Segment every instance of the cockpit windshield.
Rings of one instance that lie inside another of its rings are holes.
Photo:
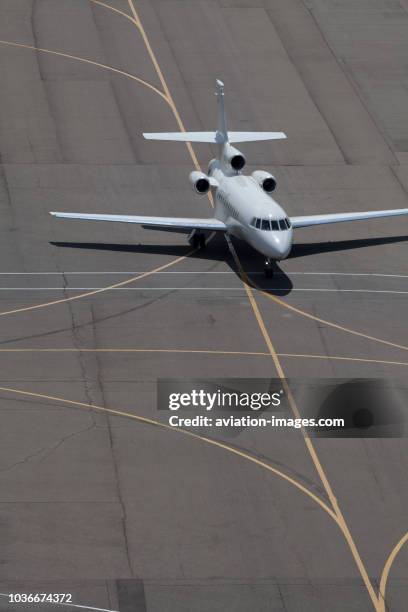
[[[251,225],[257,229],[260,229],[264,231],[285,231],[291,228],[291,224],[289,219],[287,218],[275,220],[269,219],[253,218],[251,224]]]

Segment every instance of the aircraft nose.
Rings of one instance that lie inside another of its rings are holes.
[[[272,248],[274,252],[272,256],[273,256],[277,259],[282,259],[286,258],[290,251],[292,242],[292,236],[290,231],[286,232],[283,232],[279,235],[272,236]]]

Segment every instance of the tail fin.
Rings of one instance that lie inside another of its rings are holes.
[[[217,142],[222,143],[228,142],[228,134],[227,129],[225,108],[224,95],[224,84],[221,80],[217,79],[216,82],[216,92],[218,112],[218,130],[216,134],[218,138]]]
[[[221,144],[228,143],[252,142],[269,140],[286,139],[286,134],[282,132],[227,132],[224,96],[224,86],[223,82],[217,79],[216,82],[216,92],[218,108],[218,130],[214,132],[183,132],[161,133],[143,133],[144,138],[148,140],[190,142],[213,143]]]

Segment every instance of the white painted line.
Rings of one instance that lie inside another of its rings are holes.
[[[348,289],[326,288],[294,288],[289,290],[290,292],[294,291],[315,292],[338,292],[361,293],[369,293],[392,294],[408,294],[408,291],[382,290],[358,289]],[[287,287],[284,289],[274,288],[264,289],[267,291],[288,291]]]
[[[393,274],[373,273],[355,273],[333,272],[292,272],[288,271],[286,275],[317,275],[340,276],[373,277],[379,277],[402,278],[408,278],[408,275]],[[279,276],[279,273],[275,274]]]
[[[120,611],[108,609],[88,606],[70,603],[48,602],[21,602],[17,603],[13,601],[11,605],[18,605],[25,606],[29,605],[36,606],[40,605],[57,606],[62,606],[66,607],[79,609],[88,610],[95,612],[118,612]],[[9,598],[11,594],[0,593],[0,597],[4,597]]]
[[[0,272],[0,276],[50,276],[54,275],[61,276],[64,274],[67,274],[71,276],[75,274],[92,274],[114,274],[130,276],[134,274],[146,274],[152,270],[144,270],[135,271],[130,270],[129,272],[103,272],[99,271],[93,272]],[[225,272],[207,271],[209,272],[201,272],[197,270],[192,270],[190,271],[181,272],[179,271],[177,272],[173,271],[155,272],[155,274],[236,274],[233,270],[228,270]]]
[[[46,271],[42,272],[0,272],[0,276],[24,276],[37,275],[41,276],[54,275],[60,276],[65,275],[130,275],[145,274],[152,271],[69,271],[59,272]],[[372,273],[358,273],[336,272],[310,272],[288,271],[285,273],[276,272],[276,276],[307,275],[328,276],[372,277],[391,278],[408,278],[408,275],[398,274]],[[236,271],[202,271],[194,270],[192,271],[161,271],[153,273],[158,275],[173,274],[177,274],[181,275],[186,274],[209,274],[232,275],[236,275]],[[263,272],[253,271],[248,271],[247,275],[263,275]]]
[[[245,287],[241,286],[233,287],[144,287],[137,286],[133,287],[114,287],[112,288],[98,287],[6,287],[0,288],[0,291],[91,291],[103,289],[107,292],[120,291],[244,291]],[[320,288],[312,288],[266,287],[261,289],[265,291],[294,292],[331,292],[336,293],[340,292],[351,293],[366,293],[389,294],[408,294],[408,291],[386,290],[356,289]]]
[[[153,291],[176,290],[211,290],[218,291],[243,290],[243,286],[231,287],[144,287],[137,286],[133,287],[77,287],[0,287],[0,291],[92,291],[102,289],[106,289],[106,291],[140,291],[149,290]]]

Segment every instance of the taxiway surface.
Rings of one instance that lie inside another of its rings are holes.
[[[205,0],[174,1],[0,0],[0,327],[1,397],[0,480],[1,592],[72,589],[77,604],[122,611],[272,610],[301,611],[385,610],[379,591],[386,589],[387,610],[401,610],[407,598],[408,548],[401,547],[387,566],[387,559],[407,530],[407,439],[316,439],[313,454],[299,431],[246,430],[224,438],[225,449],[131,417],[167,421],[156,409],[156,378],[277,377],[276,358],[284,374],[292,378],[405,378],[408,365],[407,301],[408,297],[407,222],[402,218],[298,230],[294,250],[273,281],[263,281],[261,257],[241,243],[234,242],[239,261],[257,288],[246,290],[224,237],[214,237],[204,251],[192,253],[183,235],[157,232],[119,224],[94,224],[51,219],[49,210],[210,217],[210,201],[193,195],[186,178],[196,162],[204,167],[215,152],[208,146],[144,142],[141,131],[211,129],[215,124],[214,78],[225,80],[229,126],[237,130],[284,130],[288,141],[244,145],[250,167],[271,170],[279,181],[276,197],[290,215],[406,207],[408,183],[408,94],[404,83],[408,53],[408,3],[395,1]],[[330,515],[330,491],[337,498],[341,514]],[[295,486],[297,482],[307,489],[317,500]]]

